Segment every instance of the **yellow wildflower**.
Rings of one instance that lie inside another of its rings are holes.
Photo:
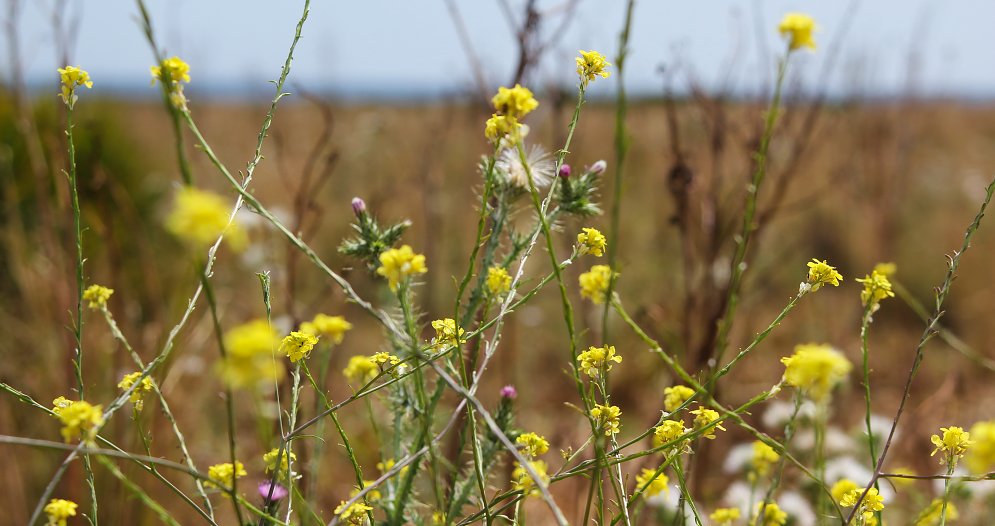
[[[446,522],[446,517],[444,512],[440,511],[434,511],[431,518],[433,526],[443,526]]]
[[[500,87],[497,94],[492,98],[492,102],[496,111],[512,118],[519,119],[532,111],[538,107],[538,103],[530,90],[517,84],[512,88]]]
[[[594,378],[598,378],[603,370],[606,373],[612,369],[613,363],[622,363],[622,357],[616,355],[614,346],[607,345],[603,347],[591,347],[577,356],[580,363],[579,367],[581,371]]]
[[[105,307],[108,300],[115,290],[98,285],[90,285],[83,293],[82,299],[89,302],[88,307],[92,309],[101,309]]]
[[[512,116],[493,114],[485,123],[485,137],[492,142],[496,143],[506,137],[511,137],[513,142],[517,142],[522,125]]]
[[[374,502],[378,501],[382,499],[382,493],[377,489],[370,489],[365,495],[365,500],[368,502]],[[352,498],[359,494],[362,488],[354,487],[350,493],[350,498]],[[363,480],[363,488],[369,487],[375,481],[371,481]]]
[[[943,500],[938,498],[932,500],[928,507],[921,512],[914,521],[914,526],[937,526],[941,524],[941,518],[943,507]],[[956,520],[960,517],[956,508],[952,502],[947,502],[946,507],[946,520],[948,523]]]
[[[385,461],[379,462],[375,465],[381,474],[385,474],[395,466],[395,459],[386,459]],[[405,474],[411,465],[406,465],[399,470],[399,474]]]
[[[784,381],[800,390],[816,401],[823,401],[835,386],[845,380],[852,368],[852,363],[841,353],[828,345],[820,344],[807,344],[796,346],[793,356],[781,358],[781,362],[785,365]]]
[[[671,413],[675,411],[694,395],[695,390],[683,385],[675,385],[675,386],[664,388],[664,406],[666,411]]]
[[[528,457],[536,457],[546,453],[549,448],[549,443],[543,436],[530,432],[528,433],[523,433],[516,438],[516,444],[523,447],[522,448],[523,453]]]
[[[281,448],[274,448],[263,455],[263,460],[266,465],[265,472],[268,473],[277,472],[277,479],[282,480],[287,476],[288,471],[292,477],[294,472],[289,472],[290,467],[297,459],[296,454],[287,450],[287,448],[283,448],[281,455]]]
[[[177,194],[173,209],[166,218],[165,226],[174,235],[194,245],[205,247],[213,244],[221,235],[225,235],[228,242],[234,249],[239,250],[246,245],[247,239],[245,232],[237,223],[229,221],[231,209],[222,197],[212,193],[187,186],[180,189]]]
[[[394,248],[384,251],[379,258],[381,265],[376,269],[376,273],[388,279],[389,286],[392,291],[396,290],[399,284],[406,281],[410,276],[426,273],[425,256],[420,254],[415,254],[410,246],[404,245],[399,248]]]
[[[153,84],[158,80],[162,80],[163,74],[173,83],[188,83],[192,80],[189,75],[190,66],[177,56],[163,60],[160,66],[151,66],[150,69]]]
[[[699,406],[699,408],[690,412],[695,416],[693,423],[696,430],[700,430],[707,427],[708,429],[702,436],[708,439],[712,439],[716,438],[715,429],[725,431],[725,428],[719,423],[709,427],[712,423],[719,420],[719,415],[716,411]]]
[[[995,464],[995,421],[982,421],[974,424],[970,429],[969,433],[974,443],[969,449],[966,454],[965,461],[970,472],[976,474],[984,474],[990,472]]]
[[[55,407],[53,411],[63,424],[61,434],[67,443],[80,438],[85,442],[91,442],[94,438],[98,429],[104,422],[104,418],[101,405],[92,405],[85,401],[68,401],[61,397],[54,401]]]
[[[52,410],[56,417],[60,417],[63,410],[71,406],[74,402],[68,399],[63,396],[60,396],[53,400],[53,408]]]
[[[535,487],[535,482],[531,477],[527,469],[517,462],[515,462],[515,467],[512,474],[512,488],[515,490],[523,491],[526,496],[539,495],[539,490]],[[549,481],[547,464],[541,460],[533,460],[528,463],[538,475],[544,485]]]
[[[578,252],[582,255],[588,253],[598,257],[603,256],[607,243],[606,237],[599,231],[593,228],[583,228],[581,233],[578,234],[577,239],[579,246]]]
[[[590,411],[590,415],[594,419],[597,429],[603,431],[606,436],[613,436],[619,432],[621,411],[619,407],[605,404],[596,404]]]
[[[965,431],[961,427],[953,426],[946,428],[941,428],[942,436],[932,434],[931,441],[936,447],[930,456],[932,456],[941,451],[945,454],[940,463],[945,464],[956,463],[974,443],[970,438],[970,433]]]
[[[669,495],[669,478],[661,472],[657,475],[657,470],[644,468],[636,478],[636,487],[637,491],[642,490],[642,495],[648,499],[666,491]]]
[[[342,501],[338,507],[333,511],[339,518],[347,524],[358,526],[363,524],[366,518],[367,514],[374,509],[360,500],[346,507],[346,501]]]
[[[842,275],[832,266],[828,265],[827,261],[821,261],[814,258],[811,262],[807,263],[809,269],[808,278],[808,284],[811,285],[811,291],[816,291],[824,285],[829,284],[835,286],[839,286]]]
[[[864,305],[872,308],[876,308],[880,301],[886,298],[896,296],[892,290],[892,285],[886,275],[875,270],[869,275],[862,279],[858,278],[856,281],[865,285],[861,294],[861,300]]]
[[[605,302],[607,298],[607,293],[611,280],[618,274],[613,273],[610,267],[606,265],[594,265],[588,272],[584,273],[579,276],[579,282],[582,297],[589,298],[594,304],[601,304]]]
[[[844,496],[856,489],[861,489],[863,488],[850,479],[843,478],[838,481],[831,487],[830,492],[833,498],[837,502],[841,502]]]
[[[391,368],[400,364],[401,360],[396,356],[387,352],[377,352],[369,358],[382,369]]]
[[[761,526],[784,526],[787,522],[788,516],[775,502],[767,502],[766,507],[762,501],[755,506],[754,519],[750,524],[758,524]],[[763,516],[761,521],[757,521],[756,519],[760,512],[763,508]]]
[[[72,107],[75,103],[77,99],[75,92],[77,87],[82,86],[90,89],[94,83],[90,80],[89,73],[75,66],[67,66],[64,68],[58,68],[61,84],[61,97],[66,105]]]
[[[672,443],[680,438],[686,433],[691,430],[685,428],[683,420],[671,420],[669,419],[662,422],[661,425],[654,427],[653,445],[658,448],[666,444]]]
[[[789,50],[793,51],[802,47],[813,49],[817,48],[813,37],[813,33],[818,29],[813,18],[809,15],[797,13],[788,13],[783,18],[778,27],[781,36],[788,38]]]
[[[751,460],[751,469],[749,475],[751,481],[765,477],[769,474],[771,466],[780,459],[780,456],[770,445],[758,440],[753,442],[752,447],[753,452]]]
[[[141,379],[141,384],[130,393],[129,399],[134,405],[134,410],[141,413],[144,403],[143,397],[145,393],[153,392],[154,387],[153,380],[148,376]],[[118,384],[118,387],[123,390],[127,390],[131,388],[138,379],[142,376],[142,372],[133,372],[124,376]]]
[[[217,489],[231,488],[235,479],[245,477],[247,474],[242,463],[236,460],[234,467],[232,463],[224,463],[213,465],[208,468],[208,476],[210,480],[204,483],[205,486],[219,488]]]
[[[715,526],[733,526],[733,523],[741,517],[741,511],[737,508],[718,508],[708,517],[715,523]]]
[[[488,273],[486,279],[486,285],[489,293],[494,296],[500,296],[511,290],[512,279],[507,270],[499,266],[493,266],[488,269]]]
[[[308,356],[318,341],[318,337],[310,333],[301,331],[292,331],[289,335],[283,338],[280,348],[281,352],[286,353],[292,363],[295,363]]]
[[[444,319],[431,321],[431,326],[436,332],[436,336],[433,340],[436,350],[442,350],[451,346],[456,346],[467,341],[461,337],[465,334],[464,328],[457,328],[455,320],[449,318]]]
[[[280,344],[280,339],[274,328],[265,320],[259,319],[234,327],[225,333],[224,340],[227,356],[218,366],[217,370],[222,379],[232,388],[256,388],[282,379],[285,372],[283,367],[275,358],[275,352]]]
[[[347,366],[343,371],[343,373],[349,381],[364,385],[375,379],[379,372],[379,369],[376,363],[368,357],[363,355],[357,355],[350,358]]]
[[[46,526],[66,526],[68,518],[75,516],[78,505],[73,501],[62,499],[53,499],[42,509],[48,517],[48,521]]]
[[[336,344],[341,344],[344,338],[345,332],[352,328],[352,324],[347,321],[341,316],[331,316],[319,313],[314,317],[312,321],[302,323],[300,327],[300,331],[322,337],[327,338]]]
[[[872,519],[875,513],[884,509],[884,500],[876,488],[870,488],[857,509],[857,513],[861,515],[865,521]],[[848,508],[855,506],[863,493],[865,489],[859,487],[846,493],[840,501],[840,506]]]
[[[884,275],[889,278],[894,275],[897,271],[897,266],[894,262],[877,263],[873,269],[873,271]]]
[[[597,76],[604,78],[608,78],[610,74],[606,69],[611,65],[602,54],[594,50],[588,51],[579,50],[580,56],[576,57],[577,72],[584,87]]]

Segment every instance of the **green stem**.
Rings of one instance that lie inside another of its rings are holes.
[[[947,472],[947,477],[944,481],[944,491],[940,516],[940,526],[946,526],[947,513],[951,487],[952,485],[952,477],[956,466],[956,462],[952,459],[948,460]]]

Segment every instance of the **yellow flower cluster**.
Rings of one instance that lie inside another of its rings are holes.
[[[837,271],[835,267],[831,266],[825,261],[814,259],[806,265],[809,267],[808,278],[808,283],[811,287],[811,291],[816,291],[824,285],[829,284],[835,286],[839,286],[840,282],[843,278],[841,274]]]
[[[496,143],[508,136],[514,141],[518,140],[521,127],[520,119],[538,107],[538,103],[529,89],[516,84],[513,88],[500,87],[497,94],[492,98],[492,103],[496,112],[485,124],[485,136],[491,141]]]
[[[674,412],[696,393],[694,390],[684,385],[675,385],[675,386],[664,388],[664,406],[666,411],[670,413]]]
[[[217,489],[231,488],[235,479],[245,477],[247,474],[242,463],[237,460],[234,464],[230,463],[224,463],[213,465],[208,468],[208,476],[210,480],[204,483],[205,486],[219,488]]]
[[[578,252],[582,255],[589,253],[595,256],[599,257],[603,256],[607,245],[606,237],[599,231],[593,228],[583,228],[581,233],[578,234],[577,239],[579,246]]]
[[[42,509],[48,518],[47,526],[66,526],[68,518],[75,516],[78,505],[74,502],[70,500],[60,499],[53,499]]]
[[[314,316],[313,321],[303,322],[300,326],[300,331],[317,336],[329,339],[336,344],[341,344],[344,338],[345,333],[352,328],[352,324],[347,321],[341,316],[332,316],[320,313]]]
[[[995,421],[982,421],[974,424],[971,428],[969,433],[974,444],[971,446],[966,454],[965,461],[968,468],[973,474],[984,474],[990,472],[995,464]]]
[[[364,385],[375,379],[379,372],[377,364],[369,357],[362,355],[356,355],[351,357],[343,373],[349,381],[362,385]]]
[[[971,439],[970,433],[960,427],[954,426],[946,428],[941,428],[942,436],[938,435],[932,435],[931,440],[935,448],[931,454],[932,456],[941,451],[944,453],[941,463],[946,464],[956,464],[957,462],[974,443]]]
[[[715,422],[719,420],[720,415],[716,411],[699,406],[699,408],[690,412],[695,416],[693,423],[695,430],[708,429],[701,435],[705,438],[710,439],[716,438],[715,429],[725,431],[725,428],[719,423],[712,425]]]
[[[65,442],[81,439],[85,442],[92,442],[97,431],[104,422],[102,405],[93,405],[85,401],[72,401],[60,396],[53,401],[53,412],[60,420],[63,425],[61,434]]]
[[[623,357],[616,355],[614,346],[607,345],[603,347],[592,347],[578,355],[579,369],[591,377],[598,378],[602,371],[606,373],[612,369],[614,363],[621,363]]]
[[[579,50],[580,56],[576,57],[577,72],[580,77],[582,85],[585,86],[597,76],[604,78],[608,78],[610,74],[607,70],[611,65],[602,54],[594,50],[588,51]]]
[[[767,502],[766,507],[762,501],[755,506],[754,519],[749,523],[764,526],[784,526],[787,522],[788,516],[775,502]],[[763,518],[759,517],[761,510],[763,510]],[[762,520],[757,520],[759,518]]]
[[[846,494],[856,489],[861,489],[863,488],[850,479],[843,478],[838,481],[831,487],[830,492],[833,498],[836,502],[840,502]]]
[[[914,526],[939,526],[942,522],[943,499],[937,498],[932,500],[930,504],[916,518],[914,522]],[[959,514],[954,504],[948,501],[946,504],[946,521],[951,522],[959,519]]]
[[[512,473],[512,488],[517,491],[522,491],[527,496],[539,495],[539,490],[535,487],[535,482],[529,474],[527,469],[518,462],[515,462],[515,467]],[[541,460],[532,460],[528,463],[538,475],[543,484],[547,484],[549,480],[547,464]]]
[[[862,283],[864,287],[861,293],[861,300],[863,305],[874,310],[883,299],[896,296],[892,290],[892,285],[887,275],[874,269],[871,274],[862,278],[855,279],[857,282]]]
[[[456,321],[450,318],[431,321],[431,326],[436,331],[436,335],[433,341],[434,346],[438,352],[453,346],[457,346],[467,342],[463,337],[465,332],[463,328],[457,328]]]
[[[382,499],[382,494],[379,490],[375,489],[371,489],[365,494],[364,499],[367,503],[372,502],[378,501]],[[350,498],[352,498],[359,494],[362,488],[354,487],[350,492]],[[363,480],[363,489],[371,485],[375,481],[371,481]]]
[[[636,478],[636,485],[637,491],[642,489],[642,494],[647,498],[653,497],[665,491],[669,494],[669,487],[668,489],[669,478],[661,472],[657,474],[657,470],[644,468]]]
[[[770,446],[763,442],[758,440],[753,442],[752,447],[751,469],[749,475],[751,482],[767,476],[770,472],[770,467],[780,459],[780,455]]]
[[[366,518],[367,514],[374,509],[362,501],[358,501],[346,507],[346,501],[342,501],[338,507],[333,511],[344,523],[358,526],[363,524]]]
[[[263,460],[266,465],[265,472],[268,473],[277,472],[277,479],[281,480],[285,478],[290,470],[290,466],[297,460],[296,454],[284,448],[281,455],[280,448],[274,448],[263,455]],[[289,475],[293,476],[292,471]]]
[[[874,518],[874,513],[884,509],[884,498],[881,496],[876,488],[870,488],[867,493],[861,501],[857,511],[863,518],[865,522]],[[843,507],[849,508],[855,506],[863,493],[865,489],[858,487],[845,494],[838,504]]]
[[[815,401],[823,401],[835,386],[845,380],[852,368],[852,363],[840,352],[825,344],[806,344],[796,346],[793,356],[781,358],[781,362],[785,365],[784,381],[788,384],[796,387]]]
[[[285,372],[283,366],[274,359],[275,351],[281,343],[278,333],[267,321],[259,319],[232,328],[226,332],[223,339],[227,354],[226,358],[218,364],[218,374],[231,387],[236,389],[261,387],[268,383],[281,380]]]
[[[594,420],[597,429],[603,431],[606,436],[612,437],[619,432],[621,411],[619,407],[605,404],[596,404],[590,411],[590,415]]]
[[[789,50],[796,50],[800,48],[805,47],[812,49],[816,49],[816,44],[813,37],[813,33],[818,29],[813,18],[809,15],[797,13],[788,13],[783,18],[778,27],[781,36],[787,38],[788,42]]]
[[[134,405],[135,412],[142,412],[144,405],[143,395],[147,393],[152,392],[154,388],[153,380],[148,375],[141,380],[140,385],[132,391],[128,398]],[[125,375],[117,385],[121,389],[126,391],[132,387],[138,379],[142,376],[141,372],[136,371]]]
[[[89,302],[88,307],[92,309],[103,309],[112,294],[115,290],[95,284],[90,286],[84,290],[82,298],[85,301]]]
[[[166,84],[169,90],[168,95],[170,101],[173,106],[180,109],[186,109],[186,100],[183,90],[182,83],[189,83],[191,79],[189,75],[190,66],[178,57],[174,56],[163,60],[159,66],[151,66],[150,69],[153,84],[158,80],[168,79]]]
[[[174,207],[166,219],[165,225],[170,232],[179,238],[199,247],[212,245],[221,235],[225,235],[230,246],[239,251],[247,242],[246,232],[234,221],[229,225],[230,209],[221,196],[191,187],[184,187],[177,193]]]
[[[76,66],[67,66],[64,68],[58,68],[58,72],[60,76],[61,90],[60,96],[69,107],[73,107],[77,99],[75,93],[76,87],[83,86],[88,89],[92,88],[93,84],[88,73]]]
[[[407,282],[408,278],[417,274],[423,274],[427,272],[424,255],[414,253],[411,247],[406,244],[401,247],[389,249],[383,252],[379,258],[381,265],[376,269],[376,273],[384,277],[388,280],[389,287],[392,291],[396,291],[399,285]]]
[[[607,299],[607,292],[610,286],[612,278],[618,275],[612,272],[611,268],[606,265],[594,265],[588,272],[582,273],[579,277],[579,282],[582,297],[589,298],[594,304],[603,304]]]
[[[293,331],[283,339],[280,346],[280,352],[285,353],[293,364],[307,357],[318,342],[318,337],[313,334],[302,331]]]
[[[714,512],[708,516],[716,526],[733,526],[733,523],[741,517],[741,511],[737,508],[718,508]]]
[[[488,269],[488,273],[486,279],[486,284],[488,292],[493,296],[500,296],[510,291],[512,281],[511,277],[505,268],[498,266],[493,266]]]
[[[516,444],[520,446],[524,455],[531,458],[537,457],[549,451],[549,443],[544,437],[532,432],[520,434],[516,439]]]
[[[661,425],[654,427],[653,445],[658,448],[666,444],[673,443],[679,439],[690,430],[685,427],[683,420],[675,420],[669,419],[662,422]],[[681,443],[677,443],[674,447],[680,447]]]

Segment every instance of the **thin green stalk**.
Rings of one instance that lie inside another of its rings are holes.
[[[157,501],[142,490],[140,486],[129,479],[111,462],[102,456],[97,458],[100,463],[109,471],[140,501],[157,515],[161,521],[172,526],[180,526],[180,524],[171,516],[167,510],[160,505]]]
[[[678,480],[678,484],[682,495],[692,511],[696,526],[702,526],[701,520],[693,499],[686,485],[685,476],[680,462],[675,462],[673,465],[674,470]],[[680,514],[683,522],[683,509],[678,509],[678,513]]]
[[[618,250],[621,238],[620,231],[622,195],[624,187],[623,180],[626,156],[629,148],[629,143],[626,126],[626,119],[628,106],[624,78],[624,66],[629,50],[628,45],[634,8],[635,0],[627,0],[624,26],[619,36],[619,47],[615,62],[615,74],[617,82],[615,133],[614,140],[616,164],[614,191],[611,213],[610,240],[608,248],[608,266],[613,269],[617,269],[617,260]],[[602,344],[608,340],[608,315],[610,307],[606,302],[602,315]],[[616,283],[616,278],[613,273],[609,279],[608,296],[611,297]]]
[[[950,492],[952,484],[952,477],[956,466],[956,462],[952,460],[948,462],[947,471],[947,477],[944,481],[944,491],[940,516],[940,526],[946,526],[947,515],[949,498],[950,498]]]
[[[816,405],[814,425],[814,436],[815,440],[814,449],[814,470],[816,477],[820,480],[825,480],[825,440],[829,409],[827,401],[817,401]],[[816,506],[817,524],[824,524],[827,516],[827,505],[825,494],[820,492],[816,497]]]
[[[785,452],[780,455],[777,466],[774,471],[775,475],[765,494],[764,498],[757,510],[756,516],[753,519],[754,526],[764,526],[763,518],[767,507],[773,498],[773,495],[780,483],[788,456],[785,450],[795,434],[798,415],[802,405],[803,399],[799,391],[795,396],[795,402],[792,414],[785,426],[785,435],[784,444]]]

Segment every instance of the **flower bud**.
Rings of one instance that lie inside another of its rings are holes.
[[[354,212],[358,216],[363,216],[366,212],[366,204],[364,200],[358,197],[354,197],[351,202],[351,206]]]
[[[507,399],[515,399],[517,396],[517,391],[515,387],[511,385],[507,385],[502,387],[500,391],[500,397]]]
[[[558,174],[560,178],[566,179],[570,177],[571,173],[571,168],[569,164],[563,164],[560,168]]]
[[[599,160],[589,167],[589,172],[597,175],[603,173],[607,168],[607,163],[603,160]]]

